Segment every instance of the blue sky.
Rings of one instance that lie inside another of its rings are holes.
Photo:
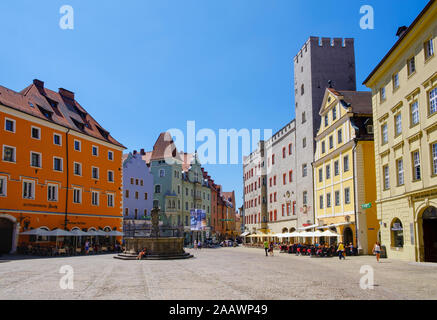
[[[29,85],[34,78],[43,80],[48,88],[55,90],[60,87],[75,91],[77,99],[98,122],[129,149],[151,149],[160,132],[174,127],[185,131],[187,121],[194,120],[197,128],[223,129],[240,128],[278,129],[293,118],[293,58],[309,36],[352,37],[356,39],[357,83],[361,83],[395,42],[397,27],[410,24],[429,0],[341,0],[337,1],[265,0],[115,0],[111,1],[55,0],[40,1],[28,0],[0,1],[0,29],[2,39],[0,67],[0,84],[17,91]],[[238,206],[242,204],[242,165],[206,165],[206,168],[225,191],[236,190]],[[359,27],[360,15],[359,10],[362,5],[372,5],[375,11],[375,30],[363,30]],[[63,30],[59,27],[60,7],[66,4],[74,8],[74,30]]]

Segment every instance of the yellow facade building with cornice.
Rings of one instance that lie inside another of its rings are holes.
[[[316,139],[316,147],[315,162],[313,163],[314,179],[315,219],[319,230],[330,230],[338,234],[340,238],[321,239],[321,242],[334,242],[339,241],[348,245],[352,242],[361,254],[370,254],[376,241],[379,227],[376,215],[375,202],[376,198],[375,185],[375,172],[371,92],[339,91],[327,88],[320,113],[322,121]]]
[[[363,83],[372,90],[372,98],[375,139],[377,206],[378,218],[381,222],[381,242],[387,249],[388,258],[422,262],[437,262],[437,59],[435,51],[437,30],[437,2],[432,0],[409,27],[400,28],[398,32],[399,40]]]

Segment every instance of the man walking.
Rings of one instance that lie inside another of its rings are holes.
[[[264,246],[266,257],[268,256],[269,244],[270,243],[266,240],[264,243]]]

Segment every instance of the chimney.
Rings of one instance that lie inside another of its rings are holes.
[[[398,28],[396,35],[397,36],[400,38],[405,34],[406,30],[408,30],[408,27],[406,26],[402,26]]]
[[[141,155],[145,155],[145,149],[141,149],[140,152]]]
[[[59,94],[64,98],[69,99],[74,101],[75,100],[75,96],[74,93],[68,90],[61,88],[59,88]]]
[[[34,85],[39,88],[43,89],[44,87],[44,82],[40,80],[36,79],[34,79],[33,82]]]

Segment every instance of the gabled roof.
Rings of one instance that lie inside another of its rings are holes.
[[[327,88],[325,94],[320,112],[320,115],[322,115],[324,111],[324,108],[326,104],[326,100],[330,93],[334,95],[339,100],[343,107],[347,108],[350,107],[352,108],[352,112],[358,114],[372,114],[372,96],[371,92],[363,91],[339,91],[332,88]]]
[[[170,158],[174,158],[180,160],[182,160],[178,152],[175,144],[171,135],[167,132],[162,132],[155,143],[150,159],[151,160],[162,160]]]
[[[5,106],[33,116],[59,125],[112,144],[124,148],[124,146],[116,140],[90,115],[86,111],[74,98],[74,93],[61,88],[58,93],[44,87],[44,83],[39,80],[34,80],[33,83],[18,93],[0,85],[0,103]]]

